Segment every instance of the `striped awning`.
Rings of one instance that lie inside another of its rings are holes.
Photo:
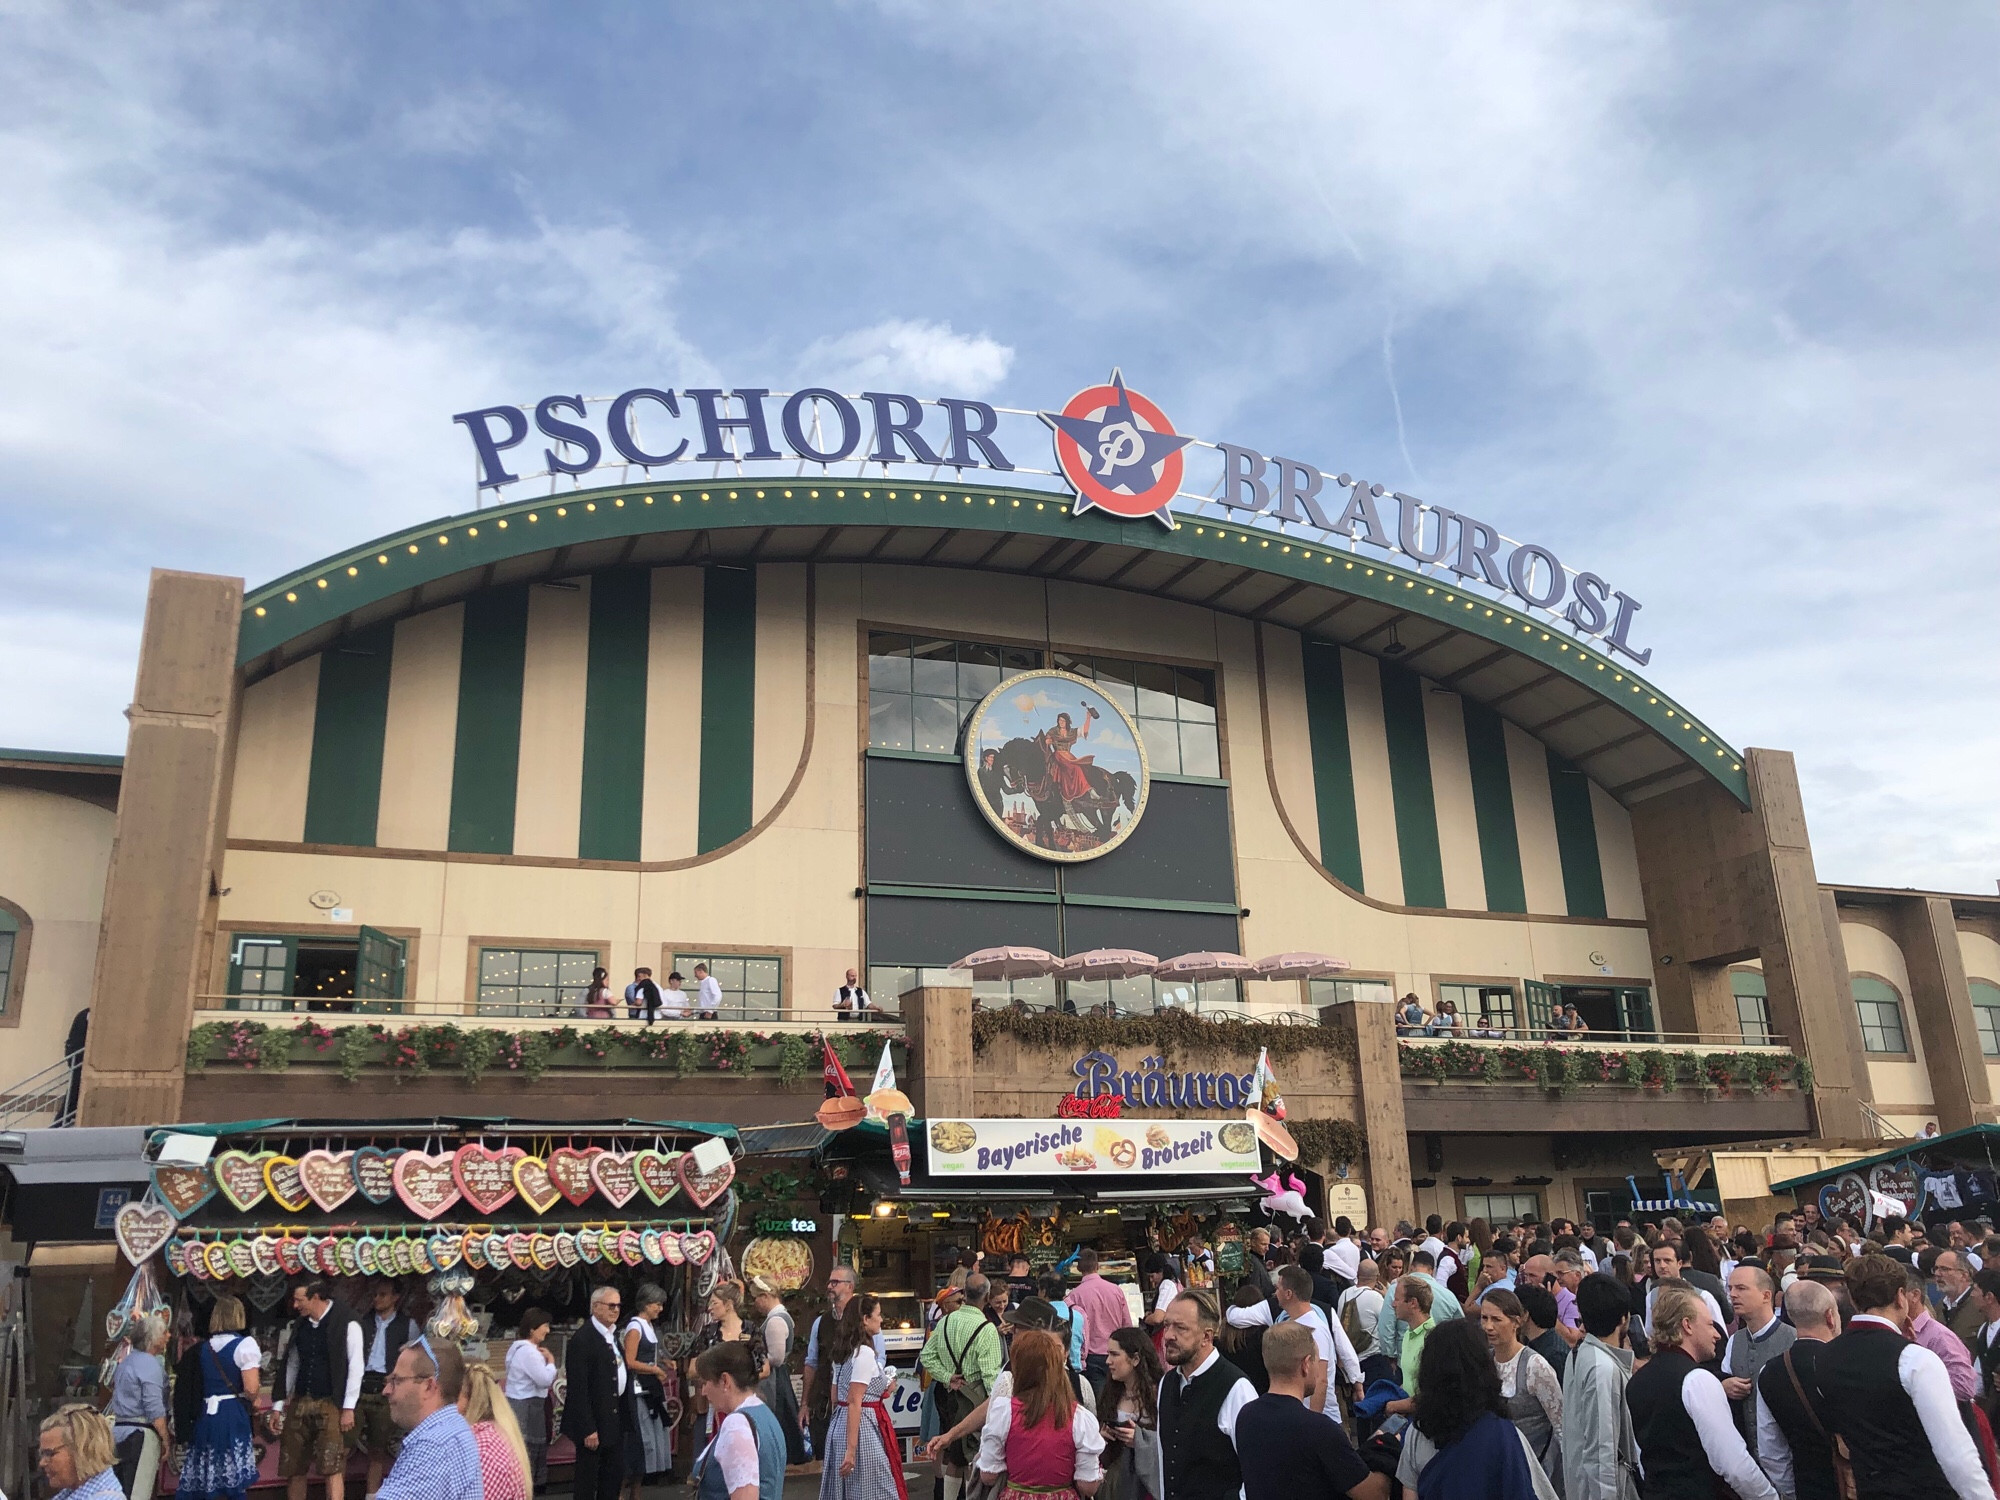
[[[1721,1212],[1719,1205],[1713,1202],[1689,1199],[1672,1199],[1663,1198],[1635,1200],[1632,1206],[1634,1211],[1671,1213],[1680,1212],[1702,1212],[1713,1214]]]

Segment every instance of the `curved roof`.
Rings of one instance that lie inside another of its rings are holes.
[[[717,478],[674,486],[653,483],[564,492],[412,527],[331,557],[249,593],[242,618],[238,661],[251,681],[318,650],[351,629],[437,607],[494,584],[567,577],[609,567],[742,562],[869,562],[978,569],[1093,584],[1189,603],[1334,641],[1404,667],[1503,714],[1629,803],[1707,775],[1747,807],[1748,786],[1740,752],[1656,688],[1596,649],[1526,613],[1437,577],[1265,529],[1183,515],[1177,530],[1094,512],[1072,515],[1067,499],[1052,492],[975,484],[801,478]]]

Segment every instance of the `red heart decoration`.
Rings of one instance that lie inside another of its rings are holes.
[[[127,1201],[117,1212],[114,1221],[114,1232],[119,1246],[129,1263],[136,1268],[163,1246],[174,1230],[176,1220],[171,1210],[164,1206]]]
[[[634,1164],[634,1154],[600,1151],[591,1162],[590,1170],[592,1179],[597,1189],[613,1206],[622,1208],[636,1195],[640,1187]]]
[[[533,1245],[533,1237],[525,1232],[518,1231],[506,1237],[506,1248],[508,1256],[517,1268],[526,1271],[534,1268]]]
[[[636,1267],[644,1263],[643,1242],[640,1232],[629,1227],[617,1233],[615,1245],[615,1253],[627,1266]]]
[[[712,1204],[728,1189],[735,1176],[735,1165],[733,1159],[725,1161],[721,1167],[709,1172],[701,1172],[695,1167],[693,1153],[682,1155],[675,1166],[681,1182],[689,1197],[698,1207],[705,1208]]]
[[[410,1210],[424,1220],[434,1220],[459,1200],[460,1192],[454,1174],[454,1157],[449,1154],[433,1154],[411,1150],[397,1156],[391,1171],[395,1193]]]
[[[591,1173],[592,1158],[601,1153],[601,1148],[592,1147],[581,1150],[565,1146],[551,1152],[547,1162],[548,1175],[562,1195],[574,1206],[581,1206],[591,1195],[595,1187]]]
[[[512,1166],[526,1153],[519,1148],[510,1147],[495,1151],[476,1141],[461,1146],[453,1155],[453,1178],[463,1198],[482,1214],[491,1214],[517,1195]]]
[[[315,1148],[303,1154],[298,1160],[298,1172],[307,1196],[322,1212],[332,1213],[357,1190],[351,1151],[335,1152]]]
[[[549,1175],[548,1165],[541,1157],[523,1154],[513,1165],[513,1180],[523,1202],[538,1215],[546,1214],[561,1198],[561,1193]]]

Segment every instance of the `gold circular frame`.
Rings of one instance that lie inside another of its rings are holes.
[[[1135,720],[1092,679],[1054,669],[1040,668],[1019,672],[1004,680],[983,698],[967,723],[962,758],[969,793],[988,823],[1012,846],[1041,859],[1066,863],[1080,863],[1100,858],[1121,846],[1141,821],[1149,801],[1152,779],[1147,748]],[[978,779],[981,730],[990,706],[1028,680],[1052,680],[1070,682],[1094,694],[1130,735],[1139,760],[1139,780],[1131,816],[1112,838],[1094,848],[1080,851],[1050,850],[1025,839],[1003,821],[1000,811],[990,806]]]

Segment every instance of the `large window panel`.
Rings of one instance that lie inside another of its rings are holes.
[[[1977,978],[1970,980],[1971,998],[1983,1056],[1990,1059],[2000,1059],[2000,984]]]
[[[485,1015],[516,1016],[583,1016],[592,974],[602,961],[596,950],[571,950],[484,948],[480,949],[478,1013]]]
[[[1878,1054],[1909,1054],[1912,1050],[1907,1039],[1900,996],[1893,986],[1881,980],[1866,976],[1853,976],[1852,985],[1866,1052]]]

